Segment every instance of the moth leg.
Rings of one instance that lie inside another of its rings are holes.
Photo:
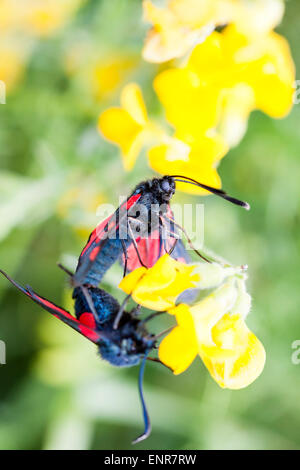
[[[121,242],[124,255],[124,259],[125,259],[124,264],[123,279],[126,275],[127,271],[128,258],[127,249],[125,243],[123,239],[121,239]]]
[[[164,234],[168,234],[171,236],[169,237],[175,238],[175,241],[172,247],[171,247],[169,251],[166,245],[165,237],[163,236],[164,247],[165,251],[168,255],[171,255],[174,250],[179,239],[179,235],[174,232],[171,232],[166,226],[162,218],[160,217],[159,221],[160,223],[160,230],[163,230]]]
[[[151,314],[141,321],[141,323],[145,324],[146,322],[150,321],[154,318],[162,314],[167,313],[163,311],[161,312],[156,312],[152,314]]]
[[[166,243],[166,238],[167,230],[166,232],[165,227],[160,217],[159,219],[159,234],[162,241],[163,247],[165,252],[168,253],[168,251]]]
[[[162,336],[170,332],[174,329],[174,326],[172,326],[166,329],[154,336],[152,336],[153,341],[155,341],[161,337]]]
[[[138,316],[140,313],[141,307],[143,307],[139,304],[130,312],[136,316]]]
[[[94,316],[95,321],[96,321],[98,316],[95,308],[94,303],[90,294],[87,287],[83,285],[81,285],[80,288],[82,291],[85,297],[89,307]],[[72,279],[73,275],[67,268],[65,268],[62,264],[58,263],[58,267],[64,271],[66,273],[67,273]]]
[[[162,365],[172,372],[173,372],[173,369],[162,362],[160,359],[151,357],[147,357],[147,360],[158,363]]]
[[[130,222],[128,219],[128,227],[129,233],[131,238],[137,255],[140,263],[142,267],[146,267],[142,260],[141,259],[137,244],[131,227]]]
[[[117,329],[121,318],[123,314],[125,308],[131,296],[131,294],[128,294],[125,298],[122,304],[121,305],[119,310],[114,321],[113,325],[113,329],[115,330]]]
[[[166,219],[170,220],[178,229],[182,231],[186,238],[188,242],[188,243],[195,253],[204,260],[209,263],[212,263],[212,261],[207,258],[198,251],[194,246],[192,242],[185,229],[174,221],[174,219],[173,219],[168,216],[164,215],[163,218]]]
[[[83,285],[80,287],[87,301],[89,307],[94,316],[95,322],[96,322],[98,317],[93,300],[87,287]]]

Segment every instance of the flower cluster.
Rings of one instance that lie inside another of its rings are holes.
[[[234,25],[239,31],[248,36],[254,38],[268,33],[280,23],[284,12],[284,0],[228,0],[168,0],[167,8],[158,8],[149,0],[144,0],[144,12],[145,20],[153,25],[147,36],[142,56],[149,62],[164,62],[176,58],[181,57],[198,43],[203,42],[216,27],[221,27],[229,23]]]
[[[215,263],[199,263],[187,265],[173,259],[166,253],[151,269],[138,268],[123,279],[119,287],[133,298],[138,303],[144,307],[159,311],[164,311],[175,317],[177,324],[172,330],[162,341],[159,347],[159,357],[162,362],[173,370],[174,374],[179,374],[185,371],[195,359],[198,354],[216,382],[223,388],[239,389],[247,386],[255,380],[263,370],[265,362],[265,352],[261,343],[246,325],[245,319],[250,310],[251,299],[245,288],[246,275],[244,267],[228,267]],[[180,295],[184,290],[190,288],[199,289],[202,294],[201,299],[192,305],[180,302]]]
[[[230,148],[237,145],[245,134],[250,113],[255,110],[259,110],[274,118],[282,118],[288,114],[293,104],[295,69],[287,41],[273,30],[281,21],[284,11],[284,6],[281,0],[181,0],[169,0],[165,8],[158,8],[149,0],[144,3],[145,18],[153,25],[147,37],[143,51],[144,59],[153,62],[163,62],[180,57],[182,61],[160,72],[154,79],[154,89],[165,111],[166,119],[173,129],[173,134],[168,133],[167,126],[160,126],[148,117],[140,88],[134,83],[126,85],[121,94],[121,107],[110,108],[102,113],[99,120],[99,129],[105,137],[120,147],[125,169],[131,170],[143,146],[149,146],[149,165],[160,174],[179,174],[201,180],[205,184],[221,188],[221,181],[216,168]],[[205,195],[204,190],[195,187],[183,188],[178,184],[179,189]],[[223,26],[219,32],[214,29],[218,26]]]

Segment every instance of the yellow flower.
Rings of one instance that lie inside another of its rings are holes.
[[[110,54],[109,58],[103,58],[95,63],[91,71],[91,83],[94,94],[99,101],[105,98],[116,90],[124,79],[137,63],[136,58],[129,56],[114,55]]]
[[[174,145],[162,144],[151,148],[148,153],[150,166],[159,173],[164,174],[178,174],[184,176],[191,177],[203,183],[216,188],[221,188],[221,180],[217,172],[217,167],[220,161],[227,152],[228,147],[224,139],[214,132],[208,132],[194,140],[191,136],[183,136],[190,148],[190,152],[174,152]],[[177,182],[176,189],[192,194],[196,194],[205,195],[209,194],[207,191],[195,186]],[[184,142],[182,137],[181,142]]]
[[[30,34],[37,36],[49,36],[59,28],[63,26],[66,22],[76,10],[82,2],[81,0],[28,0],[25,2],[21,2],[25,5],[22,10],[22,17],[20,21],[22,28]]]
[[[219,285],[228,277],[239,274],[243,276],[243,268],[239,267],[224,267],[219,264],[203,262],[199,263],[187,264],[175,260],[167,254],[166,254],[157,261],[153,267],[148,269],[144,267],[138,268],[124,278],[121,282],[119,286],[124,292],[131,295],[135,302],[147,308],[154,310],[163,311],[174,307],[178,296],[185,290],[190,288],[207,289],[215,287]]]
[[[284,12],[284,0],[169,0],[165,8],[158,8],[149,0],[143,2],[145,20],[153,25],[148,33],[143,50],[143,58],[150,62],[164,62],[184,55],[196,44],[204,41],[209,34],[218,26],[230,23],[234,24],[240,32],[250,37],[255,37],[269,33],[272,29],[280,23]]]
[[[210,34],[214,27],[214,8],[212,0],[184,0],[169,1],[168,8],[158,8],[149,0],[143,2],[145,20],[151,23],[153,27],[148,34],[143,51],[143,55],[144,59],[150,62],[164,62],[183,55],[197,42],[204,40],[207,35]],[[184,3],[186,4],[184,9]]]
[[[239,1],[233,0],[232,21],[240,32],[254,38],[259,35],[263,35],[270,32],[273,29],[281,22],[284,12],[284,0],[237,0]]]
[[[107,109],[100,115],[99,122],[99,129],[107,139],[120,146],[125,169],[128,170],[132,169],[143,145],[147,141],[152,130],[152,125],[148,118],[146,108],[143,100],[142,93],[138,85],[134,83],[130,83],[123,88],[121,95],[121,107],[115,107]]]
[[[142,267],[135,270],[124,278],[118,286],[125,292],[131,295],[135,302],[147,308],[159,311],[163,311],[174,306],[177,298],[184,290],[195,287],[200,278],[199,274],[193,274],[194,266],[184,264],[175,260],[166,254],[158,260],[152,268],[147,269]]]
[[[295,70],[288,45],[284,38],[275,33],[271,32],[256,40],[240,33],[234,26],[229,26],[220,33],[216,32],[212,33],[203,44],[196,46],[186,66],[181,69],[172,69],[162,72],[155,80],[154,87],[166,111],[167,118],[176,129],[176,133],[181,132],[195,136],[208,130],[214,129],[220,132],[229,145],[236,145],[242,137],[246,129],[249,115],[252,110],[258,109],[275,118],[282,118],[291,110],[293,99],[295,75]]]
[[[159,347],[159,357],[162,362],[173,369],[175,374],[179,374],[186,370],[196,357],[198,353],[214,379],[222,388],[238,389],[248,386],[261,374],[265,363],[265,351],[261,343],[246,325],[244,319],[250,308],[250,301],[245,301],[246,291],[240,291],[235,279],[231,279],[210,295],[192,307],[182,304],[170,310],[169,313],[175,315],[178,325],[164,338]],[[237,312],[235,308],[243,308],[247,310]],[[241,297],[245,298],[241,302]]]
[[[137,65],[138,57],[125,51],[120,52],[111,48],[104,52],[99,52],[97,44],[97,50],[93,41],[89,38],[78,37],[67,49],[64,58],[64,64],[66,72],[70,75],[76,77],[79,83],[83,85],[85,89],[89,90],[99,102],[111,97],[119,87],[129,76]]]
[[[220,96],[221,109],[220,110],[220,116],[219,131],[230,147],[233,147],[237,145],[243,137],[247,129],[248,119],[249,115],[255,108],[255,94],[252,87],[244,83],[239,83],[231,88],[222,90]]]
[[[76,10],[82,2],[82,0],[1,0],[0,5],[0,24],[1,32],[7,32],[12,33],[18,31],[22,31],[27,33],[32,36],[48,36],[64,25],[69,18]]]
[[[200,71],[200,67],[191,67],[191,61],[185,67],[177,69],[169,69],[159,74],[154,81],[154,88],[165,109],[168,121],[180,132],[189,135],[196,136],[207,130],[215,127],[218,121],[218,91],[219,89],[211,79],[201,80]],[[211,49],[202,60],[207,62],[206,67],[211,70],[217,57],[214,48],[209,48]],[[204,54],[206,48],[203,43]],[[211,42],[209,37],[207,41]]]

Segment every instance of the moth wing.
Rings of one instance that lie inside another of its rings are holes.
[[[0,270],[1,273],[19,290],[57,318],[59,319],[94,343],[98,343],[102,337],[95,329],[91,328],[84,323],[74,318],[69,312],[34,292],[29,286],[25,288],[20,285],[6,274],[4,271]]]
[[[82,251],[78,261],[77,269],[73,277],[74,285],[81,285],[88,284],[93,286],[97,286],[101,280],[104,274],[112,262],[110,258],[110,249],[108,249],[108,243],[112,244],[109,248],[116,248],[120,250],[123,248],[118,237],[118,230],[121,222],[127,215],[128,210],[132,208],[137,202],[140,197],[140,194],[134,194],[127,199],[113,214],[99,224],[91,234],[86,245]],[[116,240],[113,240],[109,237],[113,234],[116,235]],[[98,263],[102,255],[101,264]]]

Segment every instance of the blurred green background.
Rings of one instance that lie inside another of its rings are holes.
[[[73,268],[89,231],[97,221],[95,209],[102,202],[118,203],[118,194],[127,194],[136,183],[154,174],[147,165],[146,154],[141,155],[133,172],[125,175],[117,148],[102,140],[97,130],[97,119],[102,109],[118,103],[120,87],[133,79],[142,86],[150,113],[159,118],[160,107],[152,89],[152,80],[160,67],[143,62],[140,53],[146,28],[141,19],[141,0],[86,0],[70,20],[54,33],[46,37],[30,39],[30,51],[18,81],[7,95],[7,103],[0,106],[0,266],[21,283],[33,286],[36,291],[59,304],[71,309],[70,291],[65,275],[55,266],[58,260]],[[300,133],[300,105],[295,105],[289,117],[281,121],[273,120],[259,112],[252,113],[247,134],[240,145],[226,156],[220,167],[224,188],[232,194],[251,203],[252,209],[247,213],[212,197],[203,199],[182,194],[176,194],[175,202],[205,202],[205,245],[235,264],[249,264],[249,287],[254,303],[247,323],[264,344],[267,354],[266,368],[260,378],[245,390],[237,391],[222,390],[211,378],[199,359],[183,374],[176,377],[158,364],[148,364],[145,379],[145,392],[154,430],[149,439],[137,445],[135,449],[300,449],[300,411],[299,407],[300,367],[292,363],[292,342],[300,338],[299,303],[300,268],[299,259]],[[0,449],[131,449],[131,441],[143,428],[137,385],[138,368],[116,369],[99,359],[92,345],[32,303],[1,278],[0,283],[0,337],[7,345],[7,365],[0,365]],[[300,65],[299,33],[300,5],[298,0],[290,0],[287,4],[286,14],[279,31],[289,40],[296,65]],[[116,266],[106,275],[104,287],[122,300],[123,294],[116,287],[121,277],[121,268]],[[161,318],[155,328],[161,329]]]

